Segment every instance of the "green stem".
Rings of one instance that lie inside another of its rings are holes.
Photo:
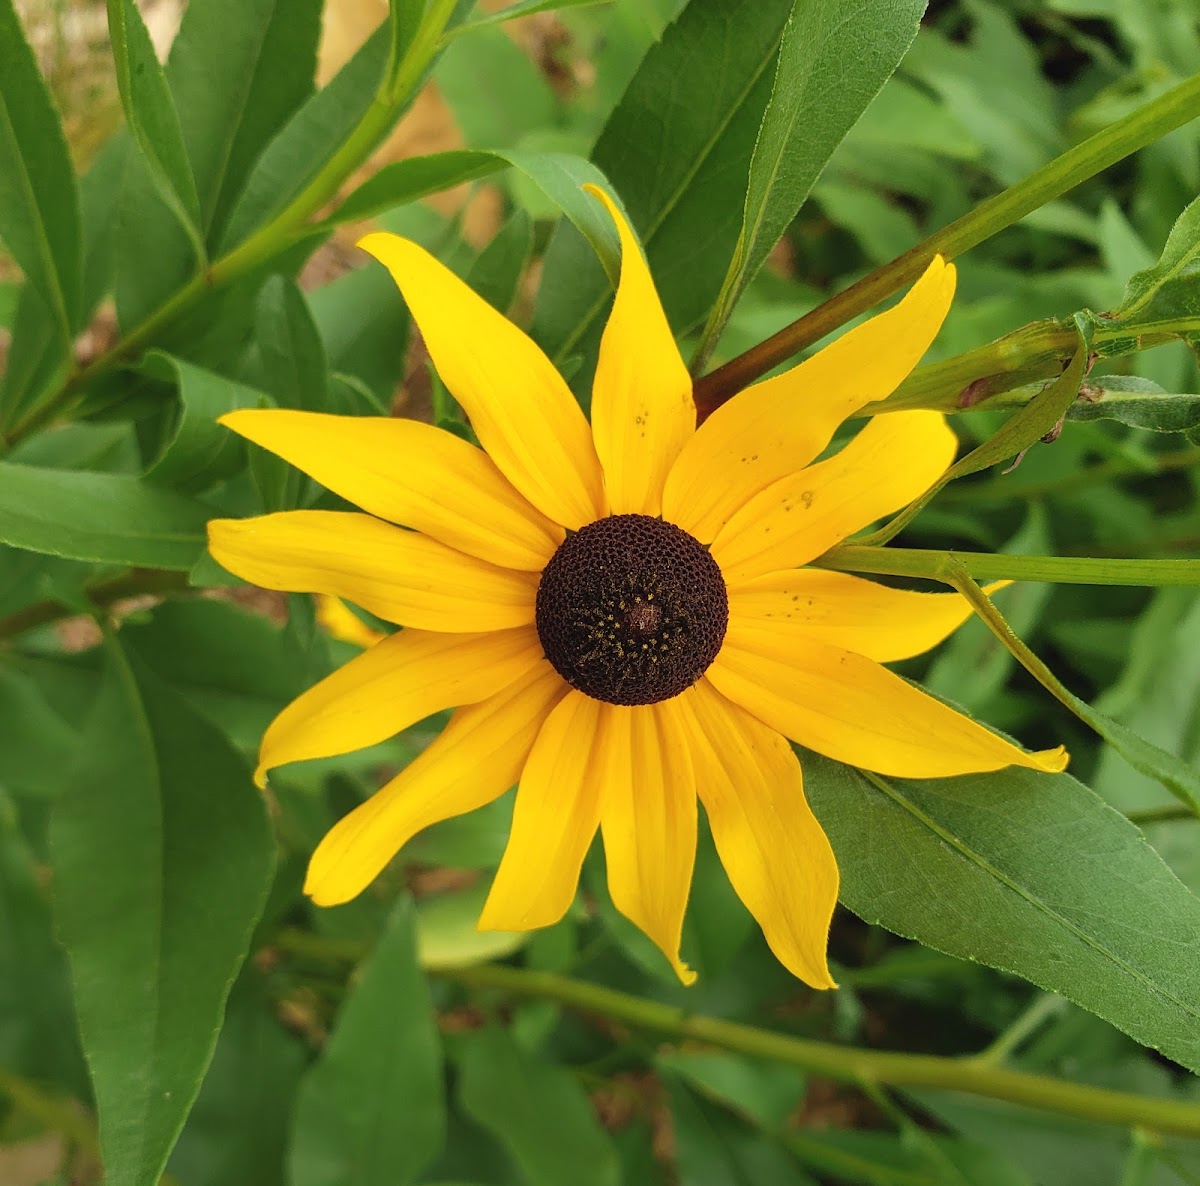
[[[83,591],[85,597],[95,608],[104,609],[124,599],[145,595],[165,595],[200,591],[188,585],[187,573],[165,570],[137,570],[130,573],[86,586]],[[79,608],[53,599],[49,599],[28,606],[0,620],[0,640],[14,637],[29,630],[66,618],[79,616]]]
[[[1125,812],[1127,820],[1139,827],[1160,822],[1173,822],[1196,819],[1196,813],[1183,804],[1177,804]]]
[[[474,989],[488,989],[519,997],[545,999],[684,1041],[700,1042],[746,1055],[769,1059],[844,1082],[894,1087],[920,1087],[960,1091],[1097,1122],[1128,1127],[1138,1125],[1155,1132],[1200,1136],[1200,1104],[1117,1092],[992,1066],[977,1059],[951,1059],[929,1055],[892,1053],[797,1038],[707,1016],[550,973],[498,965],[485,965],[470,968],[440,969],[434,974]]]
[[[1078,338],[1072,318],[1033,322],[997,340],[945,360],[919,367],[886,399],[864,406],[855,416],[868,417],[884,411],[931,409],[951,413],[987,407],[992,409],[1025,404],[1037,390],[1036,384],[1057,376],[1075,351]],[[1091,349],[1104,358],[1115,357],[1195,336],[1200,330],[1200,317],[1191,316],[1164,321],[1143,322],[1094,319],[1089,323]],[[1001,394],[1036,385],[1008,400],[998,399]]]
[[[310,230],[309,220],[335,197],[345,181],[368,157],[395,122],[399,112],[439,48],[447,24],[455,8],[454,0],[436,0],[424,17],[393,77],[386,78],[357,126],[302,191],[266,225],[194,277],[114,345],[88,365],[72,374],[57,393],[43,402],[6,434],[6,444],[12,445],[71,410],[91,383],[112,371],[154,342],[161,332],[206,295],[233,282],[290,248]]]
[[[1040,993],[1026,1009],[984,1050],[975,1057],[978,1062],[998,1065],[1004,1062],[1034,1033],[1045,1023],[1061,1013],[1066,1003],[1064,999],[1052,993]]]
[[[761,343],[698,380],[693,391],[701,418],[766,372],[917,279],[937,253],[950,260],[1016,222],[1034,210],[1200,114],[1200,77],[1198,73],[1092,136],[875,271]]]
[[[1200,586],[1200,559],[1114,559],[1087,557],[1028,556],[919,549],[883,548],[847,544],[835,547],[813,562],[814,566],[839,571],[928,578],[950,584],[951,564],[957,560],[976,581],[1017,580],[1073,584],[1140,586]]]

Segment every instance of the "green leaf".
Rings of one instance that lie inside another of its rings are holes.
[[[840,860],[843,904],[864,919],[936,949],[1011,972],[1070,999],[1186,1067],[1200,1068],[1200,971],[1192,953],[1200,934],[1200,905],[1145,842],[1139,831],[1074,778],[1012,767],[992,774],[910,781],[868,774],[806,752],[803,758],[807,792]]]
[[[10,0],[0,0],[0,238],[49,308],[60,335],[66,337],[75,325],[81,294],[81,233],[77,183],[64,136],[47,88]]]
[[[197,502],[130,476],[48,469],[0,461],[0,541],[13,546],[74,559],[122,565],[187,570],[194,565],[205,545],[205,524],[212,512]]]
[[[424,15],[426,0],[388,0],[390,37],[389,58],[386,73],[386,85],[390,88],[396,84],[403,63]]]
[[[488,880],[465,889],[449,892],[423,899],[418,907],[417,918],[418,959],[421,966],[428,969],[471,966],[510,955],[527,944],[532,936],[527,932],[479,931],[477,924],[490,888]]]
[[[947,484],[958,478],[972,474],[1021,454],[1039,440],[1058,428],[1078,394],[1088,364],[1088,341],[1082,316],[1075,318],[1079,336],[1077,349],[1062,374],[1010,417],[1001,428],[944,472],[933,486],[880,529],[860,539],[856,543],[882,544],[892,539],[919,514]]]
[[[1200,197],[1187,206],[1174,224],[1159,260],[1151,268],[1135,273],[1129,280],[1120,305],[1113,315],[1117,321],[1134,320],[1141,322],[1196,317],[1200,310]]]
[[[152,351],[144,358],[140,369],[153,377],[173,383],[179,389],[179,409],[168,437],[156,459],[146,471],[146,480],[187,493],[196,493],[236,473],[245,465],[245,451],[238,437],[216,422],[218,417],[237,408],[266,406],[270,401],[263,393],[159,351]]]
[[[470,21],[457,26],[448,32],[447,39],[454,38],[481,28],[502,24],[516,18],[543,12],[608,4],[612,0],[518,0],[494,12],[484,14]]]
[[[297,1084],[309,1058],[303,1042],[285,1030],[260,974],[248,966],[232,991],[211,1066],[167,1168],[175,1180],[190,1186],[284,1186],[284,1164],[287,1138]]]
[[[501,1142],[530,1186],[617,1186],[620,1166],[610,1138],[600,1126],[589,1101],[576,1079],[565,1069],[525,1054],[504,1030],[491,1026],[464,1037],[460,1059],[459,1096],[462,1110]]]
[[[915,37],[927,0],[811,0],[793,5],[780,45],[774,83],[751,159],[740,234],[721,291],[709,317],[692,369],[698,369],[705,362],[743,291],[800,208],[836,148],[897,67]]]
[[[385,166],[349,196],[328,220],[330,225],[348,221],[357,221],[462,183],[488,176],[510,166],[519,169],[563,212],[591,246],[593,264],[597,255],[613,285],[619,276],[620,250],[617,234],[608,215],[595,199],[581,191],[586,183],[610,188],[604,175],[588,161],[568,153],[511,149],[507,150],[456,150],[409,158]]]
[[[390,43],[388,27],[380,27],[326,87],[314,94],[296,111],[258,159],[230,215],[220,241],[222,253],[231,249],[285,208],[314,179],[364,116],[383,78]]]
[[[273,845],[263,802],[253,786],[248,767],[220,734],[112,639],[106,645],[106,667],[97,698],[83,725],[82,757],[55,808],[50,830],[58,927],[70,961],[82,1040],[94,1083],[105,1177],[124,1186],[155,1186],[211,1058],[229,988],[242,961],[270,883]]]
[[[158,193],[175,215],[193,246],[198,260],[205,259],[199,202],[195,180],[184,142],[178,112],[141,14],[133,0],[107,0],[108,22],[118,86],[128,125],[140,149]]]
[[[1106,376],[1086,383],[1081,390],[1079,399],[1068,408],[1068,420],[1083,422],[1110,419],[1134,428],[1164,433],[1187,432],[1200,427],[1200,394],[1168,393],[1157,383],[1133,376]]]
[[[779,41],[792,8],[791,0],[761,0],[751,20],[724,0],[692,0],[648,53],[597,141],[591,158],[620,196],[645,246],[647,257],[671,325],[681,333],[706,316],[720,288],[739,233],[752,151],[770,93]],[[612,288],[585,241],[570,228],[559,226],[547,255],[534,323],[535,335],[556,361],[596,350]]]
[[[339,1015],[336,1027],[320,1058],[303,1083],[298,1097],[290,1156],[290,1186],[404,1186],[415,1181],[443,1144],[445,1124],[440,1043],[425,980],[417,964],[412,905],[406,900],[399,905]]]
[[[320,0],[210,0],[186,8],[167,63],[166,74],[179,113],[182,133],[198,193],[201,221],[211,243],[219,238],[221,228],[259,154],[312,93],[321,15]]]

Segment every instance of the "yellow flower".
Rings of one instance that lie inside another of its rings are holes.
[[[518,783],[511,835],[478,925],[514,931],[555,924],[573,901],[582,861],[598,829],[602,834],[613,903],[661,948],[683,981],[694,979],[678,952],[694,861],[699,798],[730,880],[781,962],[813,987],[832,987],[824,950],[839,879],[835,857],[808,804],[790,738],[834,759],[887,775],[925,779],[1018,765],[1061,771],[1065,752],[1026,753],[880,666],[930,649],[970,614],[958,594],[917,594],[806,566],[839,541],[920,496],[953,461],[956,440],[939,413],[912,410],[873,418],[837,455],[815,462],[844,418],[895,389],[932,342],[953,298],[954,270],[938,257],[903,300],[786,373],[748,388],[697,428],[690,383],[637,243],[611,199],[594,189],[616,221],[623,253],[618,293],[601,342],[590,424],[542,350],[420,247],[390,234],[370,234],[360,245],[387,267],[400,287],[442,380],[464,408],[484,449],[423,423],[277,410],[237,410],[222,423],[287,460],[366,512],[296,511],[210,523],[211,552],[230,571],[265,588],[340,596],[403,628],[330,675],[281,712],[263,739],[258,777],[281,763],[344,753],[379,742],[438,710],[458,708],[444,732],[400,774],[331,829],[312,857],[305,889],[318,904],[338,904],[358,895],[417,831],[485,804]]]

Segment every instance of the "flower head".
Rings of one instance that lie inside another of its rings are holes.
[[[222,422],[303,470],[364,512],[294,511],[210,524],[211,552],[230,571],[267,588],[340,596],[402,627],[297,698],[268,728],[257,774],[282,763],[343,753],[379,742],[441,708],[458,708],[444,732],[412,763],[329,832],[312,857],[305,889],[319,905],[354,898],[417,831],[518,788],[510,837],[479,926],[518,931],[556,923],[573,900],[583,858],[600,830],[613,902],[656,943],[684,981],[691,981],[678,949],[695,854],[699,799],[728,875],[780,961],[815,988],[832,986],[824,952],[839,879],[834,855],[804,796],[801,767],[787,740],[880,774],[924,779],[1019,765],[1060,771],[1064,752],[1026,753],[881,666],[932,648],[970,614],[963,597],[895,590],[852,576],[806,566],[835,544],[922,494],[953,461],[955,438],[938,412],[904,411],[873,418],[839,453],[817,462],[842,420],[896,388],[935,337],[954,293],[954,269],[937,258],[903,300],[786,373],[748,388],[697,427],[690,383],[636,240],[612,200],[596,189],[617,224],[623,253],[620,282],[598,355],[590,426],[561,377],[536,344],[415,243],[376,233],[361,242],[396,278],[443,382],[466,411],[483,449],[424,423],[278,410],[233,411]]]

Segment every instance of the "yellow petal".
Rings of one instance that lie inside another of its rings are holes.
[[[444,732],[390,783],[340,821],[321,841],[310,862],[304,890],[319,906],[335,905],[352,899],[370,883],[410,838],[430,825],[488,804],[515,783],[540,727],[567,687],[546,661],[541,661],[529,674],[482,703],[457,710]]]
[[[601,823],[607,866],[608,885],[614,905],[659,947],[684,985],[695,981],[696,974],[681,960],[678,952],[695,859],[697,823],[696,794],[689,749],[674,699],[630,708],[611,706],[612,731],[602,756],[604,785]]]
[[[914,778],[941,777],[996,770],[1012,764],[1055,773],[1064,769],[1068,757],[1063,749],[1028,754],[869,659],[816,641],[745,634],[732,623],[721,652],[705,674],[717,690],[769,726],[800,744],[836,760],[885,775]]]
[[[950,306],[955,284],[955,269],[938,256],[899,304],[854,328],[810,358],[785,373],[748,388],[711,414],[685,447],[665,486],[663,515],[706,543],[712,541],[728,519],[756,493],[810,463],[828,444],[836,427],[862,406],[889,395],[910,372],[933,341]]]
[[[770,649],[773,638],[794,637],[798,646],[806,639],[841,647],[879,662],[892,662],[921,654],[940,643],[972,614],[971,604],[958,593],[924,593],[892,588],[848,574],[809,568],[771,573],[729,588],[729,615],[737,624],[739,636],[760,635],[762,649]],[[1002,580],[984,589],[989,595],[1009,583]]]
[[[535,630],[525,627],[481,634],[448,634],[406,629],[373,646],[306,691],[275,718],[263,738],[256,780],[262,786],[266,770],[290,762],[347,753],[381,742],[436,711],[482,701],[523,677],[543,656]]]
[[[696,426],[691,378],[681,358],[636,237],[612,199],[601,188],[587,184],[583,187],[606,206],[618,229],[622,247],[621,276],[615,299],[601,342],[594,383],[591,410],[595,448],[601,462],[610,511],[614,514],[634,513],[655,516],[661,512],[662,489],[666,476]]]
[[[758,922],[773,953],[788,970],[815,989],[836,988],[828,969],[826,951],[831,918],[837,899],[839,877],[835,854],[805,798],[800,764],[785,738],[718,693],[704,678],[679,698],[693,760],[699,796],[707,813],[716,848],[735,891]]]
[[[358,245],[385,265],[402,292],[441,379],[466,412],[483,447],[500,470],[524,497],[555,523],[574,530],[604,515],[604,500],[601,476],[587,421],[563,379],[537,345],[422,247],[388,233],[373,233],[362,239]]]
[[[291,511],[242,520],[214,520],[209,523],[209,549],[218,562],[244,580],[268,589],[329,594],[354,602],[387,621],[422,629],[460,633],[503,629],[533,623],[538,574],[501,569],[451,549],[419,533],[406,531],[365,515],[350,512]]]
[[[609,706],[572,689],[548,716],[535,742],[520,777],[509,841],[478,923],[480,930],[520,931],[554,924],[564,915],[574,899],[582,863],[597,829],[600,807],[600,783],[595,771],[606,744],[599,726]]]
[[[876,417],[836,455],[777,482],[754,497],[727,522],[710,547],[730,586],[767,573],[803,565],[884,515],[900,509],[924,493],[952,463],[957,443],[942,414],[929,411],[904,411]]]
[[[226,414],[219,421],[247,439],[275,453],[329,489],[373,515],[418,530],[451,547],[503,567],[540,571],[563,539],[563,531],[522,498],[483,451],[448,432],[413,420],[377,417],[354,417],[281,409],[243,409]]]
[[[365,648],[372,646],[387,636],[369,627],[339,598],[327,595],[319,595],[317,599],[317,621],[332,637]]]

